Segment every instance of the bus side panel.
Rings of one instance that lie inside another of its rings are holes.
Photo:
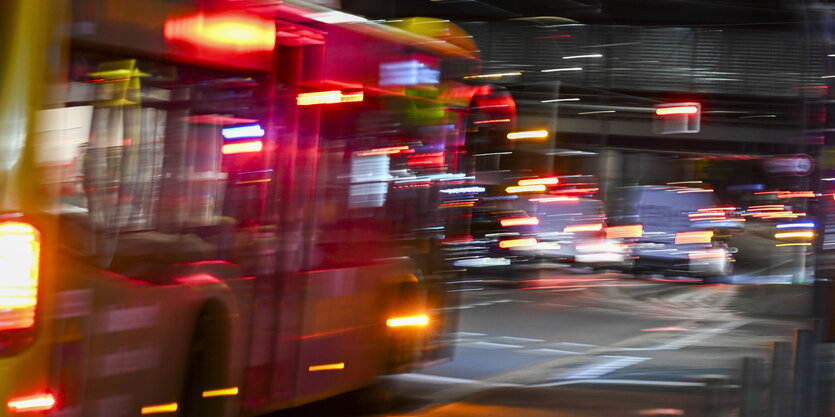
[[[142,407],[179,402],[182,393],[189,346],[199,311],[208,299],[216,300],[228,309],[230,350],[228,361],[218,365],[225,367],[229,386],[237,386],[241,379],[236,370],[240,368],[243,351],[241,344],[243,327],[238,305],[227,284],[206,274],[192,273],[177,277],[167,284],[153,284],[105,271],[63,256],[59,263],[64,267],[59,278],[60,287],[54,295],[55,307],[52,316],[52,331],[43,344],[48,346],[51,355],[50,390],[56,395],[62,415],[90,417],[114,417],[139,415]],[[247,280],[238,280],[239,292],[246,292]]]
[[[364,267],[314,271],[302,274],[298,278],[306,282],[300,338],[300,355],[298,363],[298,387],[297,398],[301,399],[343,391],[369,384],[383,371],[383,360],[380,348],[385,342],[382,325],[384,321],[384,294],[382,284],[382,271],[380,267]]]

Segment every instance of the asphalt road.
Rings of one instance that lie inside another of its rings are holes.
[[[706,381],[717,374],[726,386],[739,385],[743,356],[769,358],[772,342],[793,340],[794,330],[807,327],[808,287],[793,285],[701,285],[683,281],[635,279],[626,275],[611,273],[592,274],[569,269],[548,267],[512,273],[474,275],[463,288],[462,304],[454,307],[460,314],[460,327],[453,336],[457,350],[453,361],[389,378],[396,385],[396,407],[386,415],[445,416],[469,415],[596,416],[621,415],[703,415]],[[348,415],[343,408],[326,403],[283,412],[276,416],[315,415]],[[732,409],[734,401],[726,399]]]

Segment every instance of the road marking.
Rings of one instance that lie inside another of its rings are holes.
[[[547,387],[582,384],[609,385],[622,385],[645,386],[658,386],[681,387],[700,387],[704,386],[704,383],[694,382],[670,381],[644,380],[614,379],[581,379],[579,380],[559,381],[555,382],[533,385],[533,387]]]
[[[714,328],[696,330],[691,333],[665,343],[659,345],[647,347],[625,347],[614,349],[620,351],[646,351],[669,350],[675,350],[695,344],[745,325],[750,322],[742,320],[730,322],[725,323],[718,327]]]
[[[570,351],[555,349],[543,348],[538,349],[533,349],[516,351],[519,353],[525,353],[539,355],[553,355],[557,356],[570,355],[575,355],[580,353]]]
[[[688,329],[679,327],[668,327],[664,328],[655,328],[643,329],[640,331],[645,332],[655,332],[676,331],[688,331]]]
[[[474,303],[470,304],[448,307],[443,308],[440,310],[470,309],[476,307],[488,306],[503,303],[529,303],[532,301],[524,300],[503,299],[501,300],[494,300]]]
[[[674,350],[700,342],[715,336],[729,331],[747,324],[747,321],[736,321],[726,323],[716,328],[708,329],[684,336],[680,338],[664,344],[659,347],[660,350]]]
[[[522,348],[525,346],[519,345],[503,344],[499,343],[481,342],[470,342],[458,344],[458,347],[463,347],[472,348],[493,350],[504,349],[518,348]]]
[[[597,345],[580,343],[566,342],[560,342],[556,344],[565,345],[575,346],[584,347],[597,347]]]
[[[429,383],[449,385],[476,385],[492,387],[517,387],[523,385],[508,383],[501,383],[477,380],[442,376],[412,373],[404,373],[391,376],[391,377],[403,382],[424,383]]]
[[[477,336],[485,336],[487,335],[483,333],[463,332],[453,332],[445,334],[445,336],[452,337],[458,337]]]
[[[497,341],[513,343],[514,342],[518,343],[533,342],[546,342],[542,339],[524,338],[520,337],[504,336],[499,336],[499,337],[492,338]]]
[[[587,379],[596,378],[623,368],[629,366],[651,359],[647,357],[615,356],[601,356],[608,359],[600,363],[595,363],[583,366],[567,375],[562,376],[561,379]]]

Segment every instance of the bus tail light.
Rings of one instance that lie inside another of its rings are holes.
[[[10,410],[16,413],[39,412],[48,411],[54,408],[56,401],[53,395],[48,393],[40,394],[22,397],[13,398],[8,401],[7,405]]]
[[[423,314],[423,315],[410,316],[406,317],[399,317],[389,318],[386,322],[387,326],[390,327],[415,326],[425,326],[429,323],[429,319],[427,315]]]
[[[0,331],[27,329],[34,326],[38,292],[39,276],[40,250],[41,243],[39,231],[30,224],[17,221],[0,222],[0,271],[4,271],[0,276]]]

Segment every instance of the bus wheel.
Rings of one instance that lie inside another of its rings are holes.
[[[204,392],[221,388],[225,388],[223,384],[225,380],[223,370],[226,362],[225,347],[225,323],[221,315],[209,312],[205,307],[198,319],[189,348],[180,417],[222,417],[227,415],[227,402],[229,397],[223,396],[204,398]]]

